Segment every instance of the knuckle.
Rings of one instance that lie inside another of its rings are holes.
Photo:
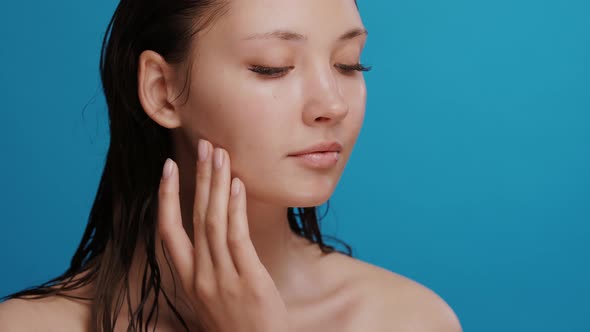
[[[162,186],[159,188],[158,195],[159,200],[164,200],[174,194],[168,191],[166,191]]]
[[[220,176],[217,172],[216,174],[211,176],[211,189],[212,193],[215,189],[213,188],[219,188],[221,184],[221,181]]]
[[[197,204],[193,210],[193,214],[192,219],[193,222],[198,222],[205,221],[206,219],[206,208],[204,208],[200,206]]]
[[[224,283],[223,284],[222,293],[225,298],[232,299],[236,299],[240,297],[241,292],[240,288],[236,283],[230,282],[226,282]]]
[[[156,228],[157,232],[161,235],[164,241],[166,241],[167,237],[171,234],[171,230],[170,232],[169,227],[166,223],[165,221],[164,223],[161,217],[158,223],[157,222]]]
[[[265,287],[258,285],[252,286],[250,294],[250,295],[252,299],[255,303],[260,304],[264,303],[266,296],[266,292],[267,294]]]
[[[220,232],[220,225],[217,221],[217,217],[208,217],[205,223],[205,227],[207,235],[211,236],[216,234]]]
[[[241,250],[248,239],[248,238],[245,234],[238,232],[232,232],[228,234],[228,246],[233,250]]]
[[[202,278],[198,278],[195,280],[194,287],[194,291],[198,298],[205,299],[205,300],[213,298],[215,291],[215,287],[213,283],[206,279]]]
[[[251,295],[256,299],[261,300],[266,298],[267,294],[272,291],[274,287],[274,283],[268,278],[268,274],[264,268],[255,268],[250,271],[246,278],[248,284],[251,291]]]
[[[192,218],[192,221],[194,225],[201,225],[201,220],[203,220],[202,216],[201,215],[198,211],[195,211]]]
[[[156,222],[155,229],[157,233],[165,237],[173,235],[176,227],[176,225],[172,219],[171,221],[168,215],[161,213],[157,216]],[[163,238],[164,241],[167,238]]]
[[[198,167],[196,176],[198,181],[201,182],[210,178],[210,175],[208,171],[202,167]]]

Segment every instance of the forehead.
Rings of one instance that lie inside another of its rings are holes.
[[[227,41],[239,43],[247,43],[258,39],[250,37],[259,36],[277,30],[284,30],[298,33],[307,38],[299,38],[295,36],[281,36],[285,39],[307,42],[335,42],[343,33],[355,28],[364,28],[354,0],[229,0],[229,11],[216,23],[217,37],[222,37]]]

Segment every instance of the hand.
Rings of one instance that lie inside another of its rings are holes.
[[[177,164],[170,160],[165,164],[159,190],[158,231],[171,258],[176,271],[196,316],[208,332],[278,332],[287,331],[287,309],[273,281],[257,254],[250,238],[246,210],[246,198],[244,184],[236,177],[231,182],[229,153],[220,148],[213,149],[211,143],[201,139],[198,147],[199,157],[196,174],[196,187],[193,211],[194,248],[183,227],[179,199],[179,174]]]

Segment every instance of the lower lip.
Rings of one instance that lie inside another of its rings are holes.
[[[332,167],[337,164],[339,157],[339,152],[318,152],[314,153],[290,156],[295,158],[304,164],[310,167],[317,168],[328,168]]]

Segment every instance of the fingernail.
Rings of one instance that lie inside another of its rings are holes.
[[[232,196],[233,196],[237,195],[240,191],[240,184],[238,179],[236,178],[235,177],[232,181],[231,188],[231,192]]]
[[[223,154],[221,149],[220,148],[216,148],[215,151],[215,167],[218,169],[222,167],[223,163]]]
[[[208,146],[205,140],[204,139],[200,139],[198,145],[198,151],[199,161],[203,161],[207,159],[209,152]]]
[[[170,177],[172,173],[173,167],[173,163],[171,159],[169,158],[167,158],[163,168],[163,178],[166,179]]]

